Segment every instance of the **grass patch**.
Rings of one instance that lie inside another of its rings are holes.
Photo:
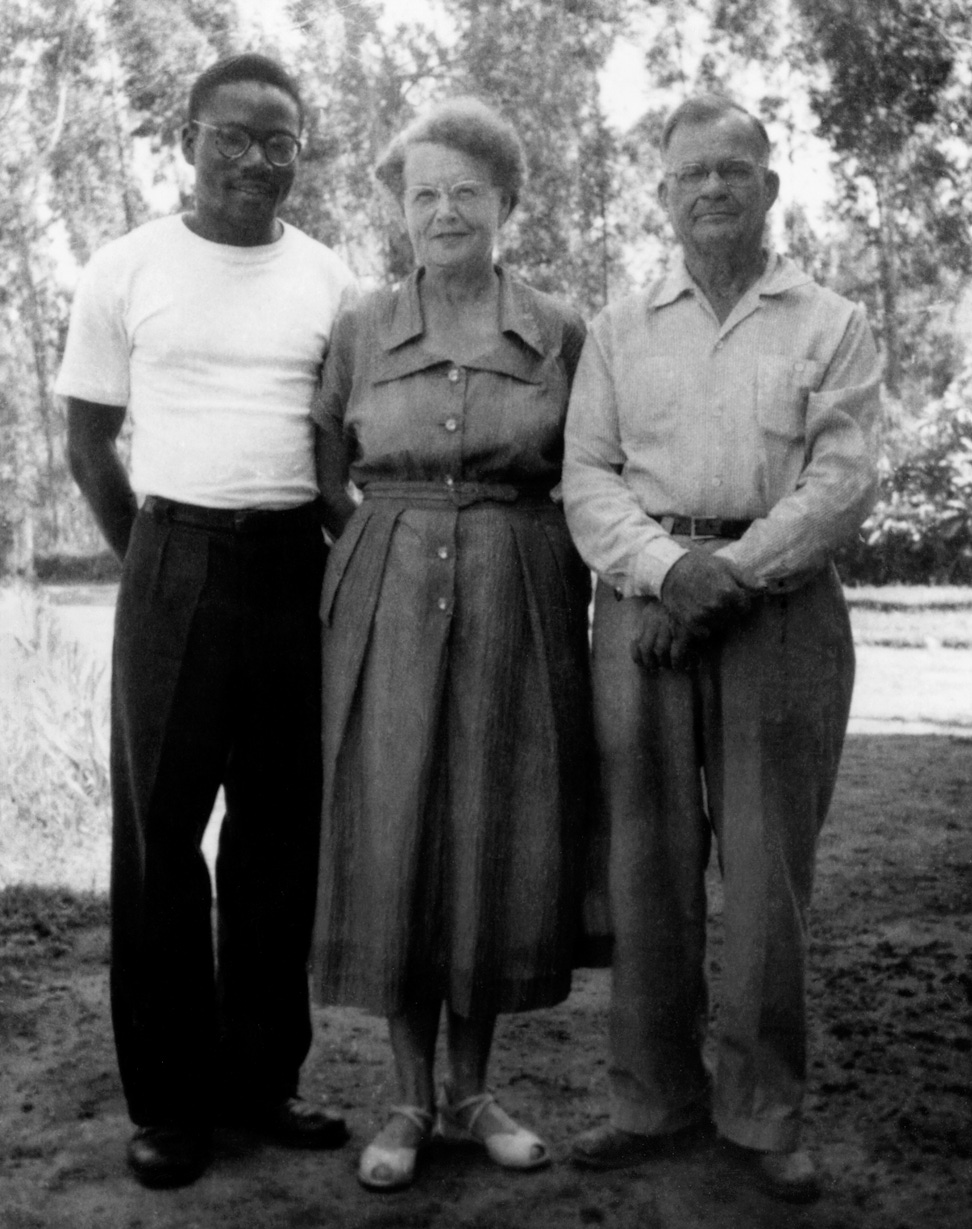
[[[918,647],[966,649],[972,647],[972,587],[950,587],[893,585],[849,587],[845,589],[855,641],[860,644],[894,647]]]
[[[855,641],[860,644],[881,645],[891,647],[938,647],[964,649],[972,648],[972,605],[968,608],[949,606],[911,608],[890,606],[851,605],[851,620]]]
[[[0,742],[5,750],[0,766],[0,889],[18,883],[69,887],[75,890],[101,892],[106,889],[110,830],[110,802],[108,772],[108,666],[82,645],[64,636],[42,590],[18,583],[3,590],[3,632],[0,647]]]
[[[851,609],[903,610],[916,612],[934,610],[957,610],[972,611],[972,586],[920,586],[890,585],[886,586],[861,586],[845,588],[845,594]]]
[[[9,945],[15,939],[22,941],[25,935],[36,943],[47,942],[59,943],[65,940],[75,931],[108,924],[109,914],[107,897],[103,894],[72,892],[65,888],[45,888],[21,884],[10,886],[0,891],[0,947],[9,956]]]
[[[16,883],[103,893],[107,889],[110,847],[110,801],[108,777],[109,648],[115,585],[38,586],[15,583],[0,586],[0,844],[0,889]],[[855,640],[860,645],[916,650],[972,647],[972,587],[892,586],[847,589]],[[919,720],[965,726],[971,721],[967,695],[968,659],[950,653],[910,652],[882,654],[859,661],[858,715],[873,720]],[[213,839],[204,847],[211,864]]]

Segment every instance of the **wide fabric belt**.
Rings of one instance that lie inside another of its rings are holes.
[[[677,536],[686,536],[692,538],[713,538],[740,539],[751,525],[753,521],[742,519],[729,519],[710,517],[694,517],[666,514],[651,517],[658,522],[667,533]]]
[[[285,509],[246,508],[240,509],[219,509],[185,503],[149,494],[142,503],[142,510],[156,519],[212,531],[248,534],[271,534],[290,533],[321,527],[323,520],[323,504],[318,500]]]
[[[494,502],[541,507],[545,505],[557,507],[550,498],[550,488],[539,484],[519,485],[445,479],[441,481],[372,481],[362,487],[363,497],[367,500],[382,499],[399,501],[414,506],[434,506],[449,505],[460,508],[486,502]]]

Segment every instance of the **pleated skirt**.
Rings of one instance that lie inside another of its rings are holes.
[[[406,500],[365,500],[332,552],[323,593],[324,800],[313,974],[316,998],[393,1016],[416,1004],[443,1001],[464,1017],[550,1006],[567,996],[580,916],[585,839],[595,788],[596,759],[592,741],[587,618],[590,576],[573,548],[560,508],[552,503],[415,506]]]

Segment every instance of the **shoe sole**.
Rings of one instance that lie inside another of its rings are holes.
[[[209,1165],[208,1161],[197,1167],[173,1174],[162,1174],[140,1169],[137,1165],[129,1161],[129,1167],[134,1176],[143,1187],[154,1190],[169,1189],[174,1189],[191,1185],[199,1179],[205,1172]]]

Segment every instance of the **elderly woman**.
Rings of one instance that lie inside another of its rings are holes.
[[[418,268],[403,284],[377,291],[350,309],[334,327],[318,405],[321,485],[331,524],[342,529],[324,583],[325,798],[315,963],[316,989],[323,1002],[353,1004],[387,1016],[400,1093],[386,1124],[361,1155],[358,1179],[369,1189],[390,1190],[408,1185],[434,1128],[446,1140],[478,1141],[498,1165],[534,1169],[550,1161],[544,1142],[505,1113],[485,1088],[496,1015],[556,1004],[569,993],[584,820],[591,784],[586,618],[588,575],[571,545],[558,497],[564,417],[585,327],[576,313],[509,276],[493,262],[498,233],[517,203],[524,175],[523,150],[513,129],[485,105],[466,98],[440,105],[412,123],[392,143],[375,171],[402,208]],[[447,1070],[436,1106],[432,1060],[445,1005]],[[364,496],[358,507],[347,494],[348,476]]]

